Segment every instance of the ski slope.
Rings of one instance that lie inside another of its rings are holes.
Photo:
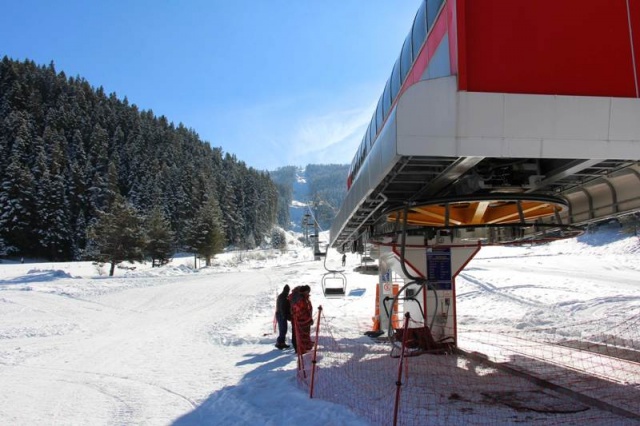
[[[314,308],[321,304],[334,332],[358,336],[371,328],[377,277],[353,272],[360,263],[357,254],[348,254],[346,272],[348,297],[324,300],[319,283],[324,272],[323,262],[313,261],[313,253],[292,240],[286,255],[270,251],[232,252],[218,255],[212,267],[193,270],[191,257],[179,257],[162,269],[136,264],[134,270],[116,269],[116,277],[107,278],[102,270],[88,262],[58,263],[0,263],[0,423],[15,425],[135,424],[140,425],[255,425],[259,424],[360,425],[370,424],[345,406],[317,399],[311,400],[295,381],[296,359],[291,351],[276,351],[273,318],[275,298],[284,285],[311,285]],[[523,329],[590,320],[580,334],[607,330],[611,325],[640,314],[639,238],[614,235],[605,240],[590,239],[563,241],[540,247],[485,247],[457,279],[459,327],[472,331]],[[339,270],[340,255],[330,251],[327,264]],[[637,378],[626,384],[638,390]]]

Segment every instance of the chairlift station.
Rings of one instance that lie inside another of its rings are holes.
[[[536,0],[424,0],[420,6],[355,157],[347,179],[348,193],[330,231],[330,245],[341,252],[372,252],[379,263],[379,303],[383,331],[390,330],[391,307],[401,298],[411,317],[427,324],[436,339],[456,341],[456,276],[484,245],[538,243],[579,235],[588,224],[640,211],[640,0],[559,0],[551,2]],[[394,282],[401,282],[400,294],[393,296],[389,290]]]

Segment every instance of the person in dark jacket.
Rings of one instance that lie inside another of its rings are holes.
[[[293,334],[292,343],[297,353],[304,353],[312,349],[313,345],[310,334],[310,328],[313,323],[312,312],[312,305],[309,299],[310,289],[308,285],[295,287],[289,297],[291,308],[292,316]]]
[[[285,285],[281,293],[278,295],[276,305],[276,319],[278,324],[279,334],[277,338],[276,347],[281,350],[289,348],[290,346],[286,344],[286,337],[288,330],[288,321],[291,321],[291,309],[289,299],[290,288],[289,285]]]

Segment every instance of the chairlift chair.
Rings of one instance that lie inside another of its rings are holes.
[[[345,296],[346,292],[346,277],[341,272],[337,271],[329,271],[323,275],[322,281],[322,285],[323,293],[325,297],[341,297]]]

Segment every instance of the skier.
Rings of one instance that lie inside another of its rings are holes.
[[[278,325],[279,333],[275,347],[281,350],[290,348],[290,345],[286,345],[286,337],[288,329],[287,321],[291,321],[291,310],[290,303],[288,298],[290,290],[289,285],[285,285],[281,293],[278,295],[276,305],[276,318]]]
[[[342,266],[344,267],[346,263],[346,254],[347,253],[343,254],[342,259]]]

